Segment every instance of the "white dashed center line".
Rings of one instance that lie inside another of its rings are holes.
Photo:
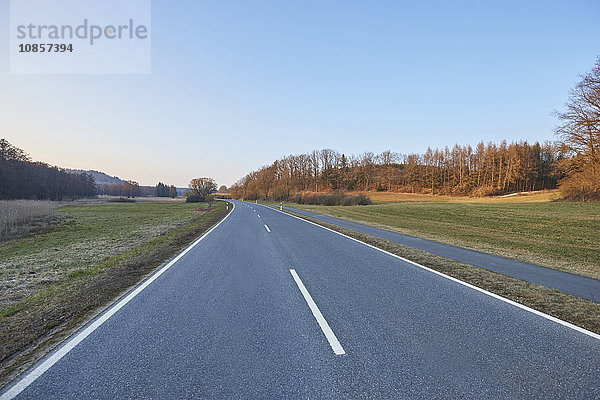
[[[294,269],[289,270],[293,277],[303,296],[329,343],[332,349],[336,355],[345,355],[346,353],[335,335],[314,301],[298,275]]]

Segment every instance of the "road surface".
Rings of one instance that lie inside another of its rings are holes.
[[[557,322],[297,218],[258,205],[236,202],[234,211],[207,236],[108,311],[5,391],[1,398],[37,399],[254,398],[478,398],[600,398],[600,338]]]
[[[415,237],[336,218],[298,209],[285,207],[285,209],[332,224],[387,240],[471,265],[483,268],[540,285],[557,289],[562,292],[597,302],[600,302],[600,280],[569,273],[498,256]]]

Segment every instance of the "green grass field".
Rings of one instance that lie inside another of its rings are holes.
[[[23,237],[0,243],[0,386],[21,369],[27,366],[83,322],[177,253],[226,215],[225,203],[217,202],[211,205],[204,203],[189,204],[181,203],[113,203],[67,206],[58,209],[59,222],[42,231],[34,232]]]
[[[482,251],[574,273],[600,279],[600,203],[542,202],[515,203],[514,198],[507,201],[456,202],[442,201],[422,201],[384,202],[368,206],[329,207],[288,204],[293,207],[424,238]]]

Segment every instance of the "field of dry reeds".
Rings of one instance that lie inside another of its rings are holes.
[[[21,236],[34,230],[46,227],[54,219],[55,215],[54,210],[59,206],[58,202],[27,200],[9,200],[7,201],[0,201],[0,240],[7,240]]]

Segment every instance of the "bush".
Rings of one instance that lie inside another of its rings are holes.
[[[215,200],[215,199],[216,198],[211,195],[203,196],[195,194],[191,194],[186,197],[186,203],[194,203],[207,202],[212,204]]]
[[[371,199],[364,194],[352,195],[341,192],[335,192],[331,193],[306,193],[302,195],[298,194],[294,195],[289,198],[289,201],[300,204],[314,205],[337,206],[342,205],[342,206],[365,205],[372,204]]]
[[[294,203],[301,204],[302,202],[302,195],[300,194],[297,194],[293,195],[287,200]]]
[[[470,192],[470,196],[477,197],[483,197],[494,196],[500,194],[498,190],[496,188],[488,186],[482,186],[474,189]]]
[[[110,202],[123,203],[135,203],[135,200],[131,198],[130,198],[118,197],[120,198],[115,198],[107,200]]]
[[[600,174],[598,174],[594,165],[588,165],[581,171],[573,174],[562,181],[560,187],[561,194],[563,195],[565,200],[572,201],[600,201]],[[600,171],[600,166],[597,167]]]
[[[191,194],[186,197],[186,203],[193,203],[204,202],[204,198],[200,196],[195,194]]]
[[[372,204],[370,197],[364,194],[359,194],[358,196],[354,196],[356,197],[357,205],[368,205]]]
[[[284,201],[289,198],[289,191],[282,187],[277,187],[272,190],[271,195],[271,200],[278,201]]]

